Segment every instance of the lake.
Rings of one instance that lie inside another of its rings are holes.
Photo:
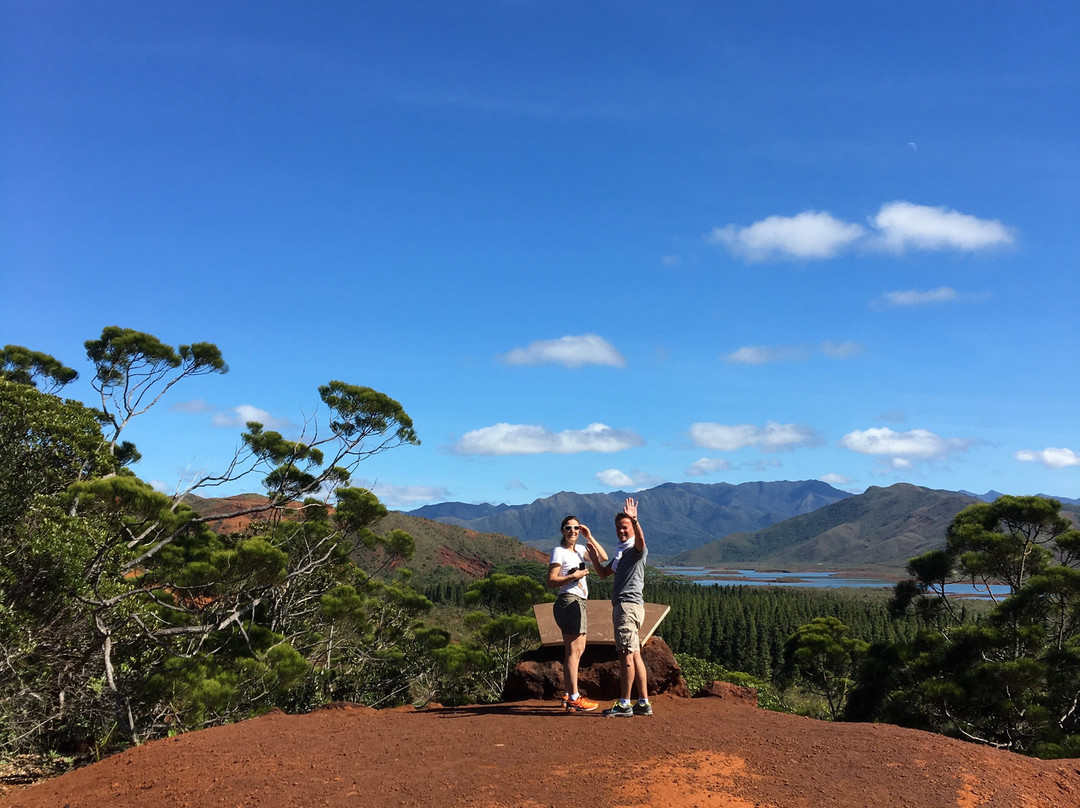
[[[881,578],[850,576],[834,571],[806,572],[794,572],[770,570],[736,569],[720,569],[701,567],[656,567],[659,571],[675,576],[683,577],[697,584],[722,586],[727,585],[774,586],[812,588],[881,588],[892,589],[897,581]],[[998,598],[1008,597],[1010,589],[1006,585],[978,586],[970,584],[946,584],[946,594],[951,596],[989,599],[991,594]]]

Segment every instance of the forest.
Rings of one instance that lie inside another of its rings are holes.
[[[544,565],[527,561],[497,569],[477,581],[414,582],[408,567],[416,544],[406,530],[373,531],[388,511],[369,490],[350,485],[357,466],[420,440],[402,404],[373,389],[334,379],[316,390],[320,405],[297,439],[247,422],[232,462],[170,495],[154,490],[129,468],[141,455],[126,431],[186,379],[229,371],[219,349],[208,342],[169,346],[149,334],[111,325],[83,345],[93,373],[94,406],[60,396],[79,372],[27,347],[7,345],[0,353],[0,753],[103,754],[151,739],[250,717],[273,708],[299,713],[338,700],[378,706],[495,701],[514,662],[538,641],[531,605],[553,597],[543,584]],[[964,509],[950,525],[943,548],[913,559],[890,601],[831,592],[699,586],[650,573],[645,598],[672,606],[661,632],[689,675],[754,683],[768,694],[767,705],[840,720],[888,721],[1039,756],[1080,756],[1080,533],[1052,499],[1004,497]],[[183,498],[245,477],[264,494],[240,514],[251,520],[242,532],[218,533]],[[977,609],[945,596],[945,584],[956,581],[1007,583],[1011,594]],[[601,582],[592,597],[606,596]]]

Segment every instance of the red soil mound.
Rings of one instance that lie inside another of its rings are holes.
[[[382,806],[636,806],[738,808],[855,808],[899,806],[926,808],[1076,808],[1080,803],[1080,760],[1041,761],[920,732],[882,725],[834,724],[763,711],[736,700],[659,697],[652,718],[615,719],[594,714],[566,715],[550,700],[444,709],[376,711],[361,707],[328,709],[301,716],[277,714],[148,744],[63,776],[0,797],[0,803],[11,808],[198,808],[221,805],[248,808],[328,806],[378,808]]]

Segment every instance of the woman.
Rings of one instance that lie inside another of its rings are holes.
[[[586,645],[587,629],[586,602],[588,598],[587,577],[589,573],[585,559],[586,548],[577,548],[577,539],[583,535],[589,548],[595,544],[588,527],[580,523],[574,515],[563,518],[561,525],[561,544],[552,551],[547,583],[550,588],[559,588],[559,594],[553,608],[553,616],[563,635],[565,653],[563,702],[567,712],[586,712],[596,710],[598,704],[581,696],[578,689],[578,674],[579,662]]]

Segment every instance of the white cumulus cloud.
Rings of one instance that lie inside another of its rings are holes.
[[[924,429],[914,429],[904,432],[898,432],[886,427],[852,431],[841,438],[840,445],[852,451],[863,454],[878,456],[890,456],[893,467],[898,469],[909,468],[913,460],[925,460],[942,458],[954,452],[963,450],[971,446],[972,440],[959,438],[944,438]]]
[[[599,472],[594,476],[598,481],[606,487],[615,488],[626,488],[633,485],[633,481],[631,477],[622,471],[613,468]]]
[[[622,367],[626,365],[626,358],[608,342],[599,336],[592,333],[579,336],[566,336],[553,340],[536,341],[523,348],[515,348],[497,357],[500,362],[510,365],[521,365],[558,364],[574,368],[586,365],[596,365]]]
[[[1080,454],[1068,448],[1047,448],[1040,451],[1024,450],[1018,451],[1015,455],[1015,459],[1022,462],[1037,462],[1051,469],[1059,469],[1074,466],[1080,466]]]
[[[833,258],[852,246],[872,251],[904,252],[911,249],[973,251],[1005,247],[1016,243],[1015,231],[997,220],[982,219],[947,208],[922,205],[904,201],[884,203],[877,213],[869,218],[870,228],[837,218],[826,212],[805,211],[794,216],[771,216],[744,227],[731,224],[713,229],[706,237],[709,242],[725,246],[735,255],[752,262],[777,259],[816,260]]]
[[[594,423],[581,430],[568,430],[560,432],[552,432],[539,425],[526,425],[502,423],[465,433],[453,446],[451,450],[455,454],[493,456],[542,454],[570,454],[586,452],[609,453],[643,445],[645,440],[630,430],[617,430],[600,423]]]
[[[749,424],[731,425],[703,422],[691,424],[688,434],[696,447],[721,451],[733,451],[748,447],[756,447],[764,451],[784,451],[803,446],[818,445],[821,441],[812,429],[804,425],[767,422],[764,427]]]
[[[774,215],[745,227],[730,225],[713,229],[707,238],[710,242],[725,245],[734,253],[751,261],[763,261],[771,258],[820,259],[833,257],[866,234],[864,228],[857,224],[842,221],[825,212],[807,211],[792,217]]]
[[[275,428],[288,428],[294,425],[287,419],[276,418],[266,411],[249,404],[243,404],[222,413],[215,414],[212,419],[212,423],[216,426],[225,427],[241,427],[252,421],[260,422],[264,427]]]
[[[885,248],[900,252],[910,249],[935,250],[948,249],[971,251],[1011,245],[1016,240],[1013,231],[997,220],[986,220],[943,207],[931,207],[901,201],[884,204],[872,221],[879,234],[878,239]]]

